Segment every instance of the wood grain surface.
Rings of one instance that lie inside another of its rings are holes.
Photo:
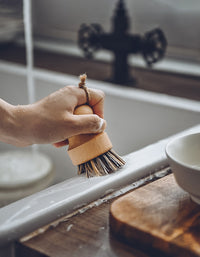
[[[171,174],[158,181],[156,181],[138,189],[118,199],[112,203],[110,210],[110,223],[111,231],[118,237],[130,244],[157,249],[161,253],[173,256],[195,257],[200,256],[200,206],[191,201],[189,195],[180,188],[175,182],[173,174]]]
[[[41,228],[22,238],[20,241],[16,242],[15,253],[15,257],[64,257],[68,256],[73,257],[150,257],[156,257],[153,251],[146,252],[142,249],[134,248],[123,242],[110,233],[109,216],[110,204],[120,196],[114,192],[77,210],[76,213],[72,213],[55,221],[47,226]],[[135,190],[140,187],[152,182],[154,180],[159,180],[171,172],[168,166],[159,171],[144,178],[139,181],[132,184],[130,189],[130,185],[116,192],[120,194],[125,194],[126,189],[130,192],[129,190]],[[99,205],[99,201],[102,203]]]

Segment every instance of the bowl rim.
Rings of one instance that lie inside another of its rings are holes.
[[[186,169],[191,169],[189,170],[191,173],[191,170],[200,172],[200,166],[199,168],[194,166],[193,168],[191,165],[190,165],[180,161],[169,153],[169,147],[176,142],[176,141],[181,140],[185,138],[195,136],[199,136],[200,138],[200,132],[196,132],[198,133],[192,133],[176,137],[170,140],[167,144],[165,148],[165,152],[169,160],[170,160],[178,164],[183,167],[188,168]]]

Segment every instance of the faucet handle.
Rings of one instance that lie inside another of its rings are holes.
[[[86,58],[91,58],[93,57],[93,53],[101,48],[100,40],[100,36],[103,34],[103,30],[101,26],[99,24],[95,24],[95,23],[90,25],[82,24],[81,26],[78,33],[78,44],[79,46],[83,51]]]
[[[156,29],[150,31],[144,34],[142,52],[144,58],[148,66],[150,66],[163,58],[165,54],[167,46],[167,40],[163,32],[160,28],[156,28]]]

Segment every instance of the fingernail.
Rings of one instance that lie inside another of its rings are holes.
[[[98,131],[101,132],[105,129],[105,125],[106,123],[104,119],[100,118],[99,128]]]

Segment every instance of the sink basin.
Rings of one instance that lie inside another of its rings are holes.
[[[43,145],[37,146],[37,151],[46,155],[51,159],[54,168],[55,178],[51,186],[43,190],[22,199],[14,202],[0,209],[0,245],[4,245],[9,242],[14,240],[90,202],[95,200],[109,192],[120,188],[156,171],[160,168],[168,165],[167,159],[165,153],[165,147],[168,141],[175,136],[200,131],[200,105],[198,102],[144,91],[111,84],[88,79],[87,86],[101,89],[106,93],[105,104],[105,118],[107,121],[107,132],[113,144],[113,148],[116,152],[124,157],[126,164],[120,171],[103,177],[96,177],[88,179],[84,176],[77,176],[76,167],[73,166],[68,156],[66,147],[58,149],[50,145]],[[24,67],[4,63],[0,63],[0,74],[1,98],[13,104],[27,104],[26,71]],[[77,77],[40,70],[34,70],[35,84],[35,92],[37,100],[60,88],[68,84],[78,84],[78,73]],[[18,150],[18,148],[0,142],[0,151],[3,152],[10,150]],[[31,151],[28,146],[26,151]]]

